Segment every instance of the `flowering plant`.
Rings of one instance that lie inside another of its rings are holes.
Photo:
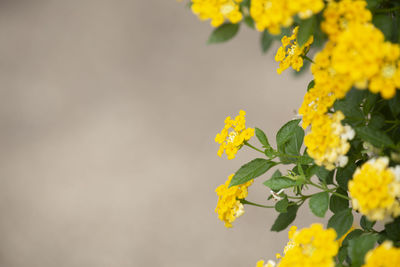
[[[221,43],[229,40],[237,34],[242,24],[261,32],[261,47],[265,53],[274,41],[280,40],[282,45],[276,52],[275,60],[279,63],[278,74],[291,67],[296,71],[300,71],[308,61],[314,78],[309,84],[298,112],[301,118],[287,122],[276,134],[276,147],[271,146],[266,135],[260,128],[246,128],[245,121],[246,113],[241,110],[236,118],[226,117],[224,129],[214,138],[220,146],[217,154],[221,157],[225,152],[228,159],[234,159],[239,150],[245,147],[260,152],[260,157],[243,165],[222,185],[217,188],[218,202],[216,211],[226,227],[232,227],[233,221],[244,213],[244,204],[273,209],[279,213],[270,231],[282,231],[292,224],[301,206],[306,203],[316,217],[325,217],[328,208],[334,214],[329,218],[326,229],[319,223],[300,230],[293,226],[289,230],[289,241],[282,254],[277,254],[278,264],[271,260],[258,262],[256,267],[269,266],[400,266],[400,93],[395,89],[400,89],[400,1],[376,0],[191,0],[189,4],[192,11],[202,20],[210,20],[212,26],[216,27],[209,38],[209,43]],[[247,200],[248,188],[256,178],[263,177],[273,167],[279,168],[262,183],[268,188],[270,203],[258,204]],[[353,227],[354,213],[362,214],[359,230]],[[289,165],[289,171],[281,173],[279,165]],[[315,188],[317,192],[309,194],[309,187]],[[376,227],[375,222],[381,222],[382,227]]]

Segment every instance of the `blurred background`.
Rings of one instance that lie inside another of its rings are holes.
[[[208,266],[254,266],[260,258],[274,258],[275,253],[282,251],[287,239],[287,231],[277,233],[268,231],[277,215],[276,211],[246,206],[246,214],[234,222],[234,227],[227,230],[214,212],[217,200],[214,190],[244,163],[258,155],[244,148],[233,161],[217,157],[218,145],[214,143],[215,134],[221,130],[226,115],[236,116],[240,108],[247,111],[247,126],[263,128],[272,143],[279,127],[295,116],[311,76],[306,74],[296,78],[288,71],[278,76],[276,69],[278,65],[273,59],[276,46],[263,56],[259,47],[259,34],[242,27],[238,36],[227,44],[205,45],[212,29],[207,22],[201,22],[181,3],[171,0],[142,1],[117,0],[0,1],[0,127],[0,267],[49,267]],[[265,204],[269,191],[261,184],[272,172],[259,178],[251,188],[248,200]],[[301,226],[309,225],[309,211],[305,205],[295,224]]]

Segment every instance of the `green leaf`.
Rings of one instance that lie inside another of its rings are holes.
[[[281,170],[277,170],[272,174],[271,178],[277,177],[281,177],[282,175],[280,171]]]
[[[370,127],[365,126],[363,127],[359,127],[355,128],[357,135],[362,138],[361,139],[370,143],[374,146],[377,147],[382,148],[386,146],[392,147],[394,144],[392,140],[390,138],[385,132],[370,128]]]
[[[287,212],[287,208],[289,203],[287,197],[284,198],[276,203],[275,206],[275,210],[280,213],[285,213]]]
[[[305,165],[310,164],[314,162],[314,160],[306,154],[307,155],[303,155],[298,158],[297,157],[297,162],[300,164]]]
[[[396,96],[388,101],[390,109],[394,117],[397,117],[400,113],[400,95],[398,94],[396,94]]]
[[[329,205],[329,194],[326,192],[321,192],[319,193],[314,195],[310,198],[309,202],[309,206],[314,215],[315,215],[319,217],[324,217]]]
[[[333,213],[337,213],[344,210],[348,209],[349,205],[349,201],[348,200],[332,194],[330,199],[330,203],[329,208]],[[336,191],[336,193],[337,193],[347,196],[347,191],[344,191],[343,189],[339,187]]]
[[[328,228],[332,228],[336,231],[337,235],[337,239],[338,239],[344,235],[351,227],[353,222],[353,215],[351,209],[347,209],[339,212],[335,214],[329,219],[328,224]]]
[[[382,115],[378,113],[377,114],[373,114],[368,124],[368,127],[378,130],[382,128],[385,124],[385,117]]]
[[[347,234],[342,243],[342,245],[347,247],[348,246],[348,242],[351,240],[360,236],[365,232],[360,229],[356,229],[352,230],[349,234]]]
[[[367,216],[362,216],[360,220],[360,226],[365,230],[370,231],[375,224],[375,222],[374,221],[370,221],[365,217]]]
[[[214,30],[211,34],[208,41],[208,44],[220,43],[225,42],[233,38],[237,33],[239,29],[239,24],[225,23],[219,27]]]
[[[337,257],[340,263],[343,262],[346,258],[348,253],[347,252],[347,246],[343,246],[341,247],[340,247]],[[341,265],[337,265],[334,267],[342,266],[340,267],[345,266],[340,264]]]
[[[292,205],[287,208],[287,212],[285,213],[280,213],[271,228],[271,231],[275,231],[277,232],[281,231],[285,229],[295,220],[298,208],[300,208],[296,205]]]
[[[253,29],[255,28],[254,23],[254,21],[252,17],[250,16],[245,16],[243,20],[246,25],[250,28]]]
[[[386,40],[390,40],[391,39],[392,31],[393,24],[392,19],[388,14],[374,14],[372,21],[373,23],[377,28],[381,30],[384,35]]]
[[[255,128],[255,133],[257,138],[264,147],[270,147],[270,145],[267,138],[266,134],[260,129],[259,128]]]
[[[343,99],[347,104],[351,104],[357,106],[363,101],[368,93],[366,90],[361,90],[354,88],[353,88],[345,95],[347,96]]]
[[[242,184],[259,176],[263,174],[271,168],[276,165],[276,163],[265,159],[259,158],[257,158],[244,165],[236,172],[231,181],[229,187]]]
[[[311,81],[310,81],[307,87],[307,91],[308,91],[314,87],[315,83],[315,81],[313,80]]]
[[[273,177],[263,183],[264,185],[268,187],[272,190],[277,191],[281,189],[288,188],[303,184],[305,182],[301,180],[294,180],[286,177],[280,176],[282,177]]]
[[[296,126],[297,128],[300,121],[300,119],[296,119],[298,120],[293,120],[288,122],[283,126],[280,129],[277,133],[276,137],[277,145],[280,146],[284,145],[290,138],[294,133]]]
[[[329,171],[327,170],[322,166],[318,168],[316,174],[319,179],[323,182],[327,184],[332,184],[333,182],[333,177],[334,171]]]
[[[316,18],[317,17],[313,16],[311,18],[304,20],[301,21],[299,27],[298,33],[297,40],[299,46],[303,46],[313,34],[316,28],[316,22],[317,24]]]
[[[336,174],[336,180],[339,185],[343,190],[347,191],[348,189],[348,181],[351,179],[356,168],[356,166],[353,162],[349,162],[345,167],[346,168],[338,168]]]
[[[261,42],[261,48],[263,53],[266,53],[272,44],[274,40],[271,34],[266,30],[261,34],[260,44]]]
[[[313,165],[307,169],[306,172],[306,178],[308,179],[310,178],[317,173],[320,167],[321,166],[315,165]]]
[[[359,107],[354,105],[353,103],[349,104],[349,102],[344,100],[339,100],[335,102],[334,106],[335,110],[338,110],[342,111],[346,118],[346,119],[359,121],[360,122],[364,120],[364,115],[360,108]]]
[[[393,222],[385,224],[385,230],[388,238],[393,241],[399,241],[400,239],[400,216],[393,221]]]
[[[379,237],[377,234],[364,234],[360,236],[351,240],[349,240],[348,251],[348,255],[350,256],[352,264],[351,266],[354,267],[360,267],[363,263],[364,265],[364,259],[367,252],[373,248],[375,244]]]
[[[284,150],[286,154],[292,155],[296,155],[296,156],[300,155],[300,150],[302,146],[304,137],[304,130],[300,127],[298,126],[294,128],[294,132],[292,136],[286,144]]]
[[[367,8],[369,9],[373,9],[377,7],[380,1],[381,0],[366,0],[367,4]]]

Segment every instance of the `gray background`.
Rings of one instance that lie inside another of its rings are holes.
[[[263,128],[272,142],[275,133],[283,123],[293,118],[301,102],[310,76],[305,75],[295,79],[289,72],[277,76],[272,52],[262,56],[258,43],[259,33],[242,28],[235,40],[223,45],[206,46],[205,42],[212,28],[205,22],[201,22],[181,3],[170,0],[149,1],[97,0],[71,0],[67,1],[0,1],[0,8],[0,117],[0,216],[0,267],[17,267],[186,266],[254,266],[259,258],[273,258],[276,252],[281,252],[287,239],[287,232],[274,233],[268,231],[277,213],[273,211],[247,206],[245,215],[236,221],[232,229],[226,229],[213,211],[217,200],[214,189],[243,163],[259,155],[244,148],[233,161],[217,158],[218,145],[214,143],[215,134],[223,127],[223,119],[243,109],[247,111],[247,125]],[[267,175],[254,182],[248,200],[265,203],[268,191],[262,184]],[[295,223],[301,226],[308,225],[308,208],[303,207],[302,218]]]

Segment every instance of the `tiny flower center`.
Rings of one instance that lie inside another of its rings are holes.
[[[339,23],[341,28],[343,29],[347,29],[348,23],[347,19],[343,18],[341,18]]]
[[[237,132],[235,131],[231,131],[228,136],[228,143],[233,143],[236,136],[237,136]]]
[[[394,75],[396,71],[396,67],[393,65],[387,65],[382,68],[382,76],[385,78],[392,78]]]
[[[311,257],[314,251],[315,251],[315,247],[310,244],[305,244],[307,245],[303,245],[302,244],[303,254],[307,255]]]
[[[228,3],[226,4],[221,6],[220,11],[223,15],[227,15],[228,14],[234,10],[234,5],[231,4],[233,3]]]
[[[288,51],[288,55],[292,56],[293,55],[295,54],[296,49],[298,46],[293,44],[289,50]]]

